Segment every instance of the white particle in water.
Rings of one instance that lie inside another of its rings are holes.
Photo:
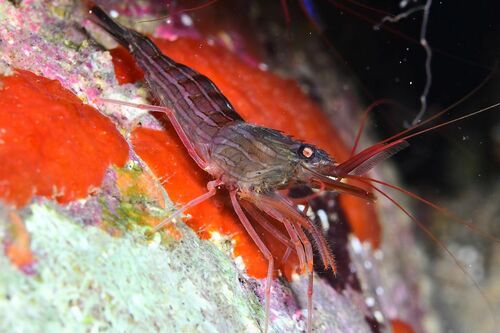
[[[181,17],[181,21],[184,26],[188,26],[189,27],[193,25],[193,21],[190,16],[186,14],[182,14]]]

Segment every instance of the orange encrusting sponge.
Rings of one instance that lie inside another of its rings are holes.
[[[30,247],[30,236],[20,216],[13,211],[9,213],[10,227],[10,236],[5,245],[5,254],[16,267],[22,270],[27,267],[35,263],[35,257]]]
[[[414,333],[414,331],[411,326],[407,323],[401,320],[397,319],[394,319],[390,321],[392,329],[394,333]]]
[[[18,207],[25,205],[35,195],[50,197],[62,203],[86,197],[91,189],[100,186],[106,169],[110,164],[123,165],[128,157],[129,147],[112,122],[93,108],[85,104],[57,81],[48,79],[23,70],[16,70],[13,76],[0,77],[0,198]]]

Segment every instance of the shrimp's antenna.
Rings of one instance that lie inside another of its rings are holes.
[[[400,134],[394,136],[398,141],[405,140],[418,136],[425,133],[439,128],[444,127],[449,125],[474,116],[496,108],[500,106],[500,101],[494,104],[483,108],[479,110],[466,115],[462,116],[456,118],[436,125],[410,134],[402,137],[400,137]],[[382,143],[386,143],[392,139],[392,137],[382,141]]]
[[[422,222],[409,212],[402,204],[380,189],[374,185],[368,180],[363,179],[363,177],[357,177],[358,181],[368,186],[372,189],[379,193],[387,199],[393,204],[397,207],[408,217],[431,239],[443,250],[448,254],[459,268],[467,277],[477,290],[485,302],[491,317],[494,323],[494,326],[496,326],[497,321],[494,315],[493,307],[492,306],[479,284],[476,280],[469,272],[453,253],[448,248],[444,243],[431,232],[429,228],[425,226]]]
[[[367,172],[379,162],[388,158],[408,146],[407,140],[431,131],[460,121],[496,108],[500,106],[500,102],[494,104],[474,112],[433,126],[402,137],[399,134],[384,140],[369,147],[336,166],[334,172],[335,176],[342,177],[346,177],[350,174],[355,174],[359,175]],[[396,139],[390,143],[389,141],[394,138]]]
[[[373,18],[362,14],[340,2],[335,0],[328,0],[332,5],[360,20],[374,25],[375,29],[379,23],[380,18]],[[434,46],[433,51],[446,57],[474,67],[483,69],[484,70],[491,70],[492,68],[472,60],[457,56],[453,54],[442,49],[436,48]],[[395,36],[410,42],[414,44],[420,44],[420,40],[410,36],[394,28],[390,27],[386,25],[382,25],[381,28]],[[356,3],[353,1],[347,0],[352,3]]]
[[[390,141],[395,140],[402,136],[427,124],[440,117],[449,111],[453,110],[459,105],[466,101],[484,87],[484,86],[493,76],[496,72],[498,63],[495,63],[492,71],[474,88],[461,98],[447,107],[442,110],[434,115],[422,121],[415,125],[379,142],[380,143],[385,143]],[[384,99],[377,101],[373,102],[366,110],[363,116],[361,124],[357,134],[354,146],[351,152],[351,158],[359,143],[359,139],[363,130],[369,113],[375,108],[381,104],[394,104],[398,105],[397,103],[389,99]]]
[[[461,98],[444,109],[436,114],[419,123],[388,138],[381,142],[386,142],[400,137],[401,136],[423,126],[424,125],[440,117],[445,114],[445,113],[454,109],[461,104],[471,97],[475,94],[486,85],[496,72],[498,64],[496,61],[493,68],[485,78],[481,81],[479,85],[478,85],[465,95]]]
[[[370,114],[374,109],[381,105],[395,105],[402,108],[402,105],[396,101],[391,99],[380,99],[373,102],[367,107],[366,107],[364,111],[357,131],[356,132],[355,140],[353,146],[351,150],[350,157],[352,157],[356,152],[358,145],[367,122]]]
[[[438,205],[427,199],[401,187],[373,178],[365,176],[357,176],[349,175],[344,178],[350,178],[360,180],[366,180],[370,182],[376,183],[395,190],[423,203],[449,218],[454,222],[460,224],[464,226],[473,232],[494,242],[500,245],[500,239],[495,237],[491,235],[487,232],[478,228],[473,224],[459,218],[458,216],[442,206]]]
[[[175,11],[175,14],[178,14],[191,12],[206,8],[207,7],[217,2],[219,0],[210,0],[197,6],[192,7],[178,10],[179,11]],[[138,23],[143,23],[159,21],[165,19],[169,18],[172,14],[168,14],[163,16],[162,16],[152,19],[142,20],[136,22]]]
[[[422,130],[416,131],[454,108],[472,96],[488,82],[497,70],[492,70],[489,74],[481,83],[460,99],[441,111],[418,124],[413,126],[387,138],[369,147],[354,155],[352,154],[357,147],[361,133],[364,127],[368,113],[372,111],[378,104],[372,103],[371,107],[368,107],[363,116],[362,122],[358,131],[350,157],[345,161],[336,166],[336,175],[343,177],[360,167],[365,173],[378,162],[395,154],[405,146],[402,143],[411,138],[421,135],[425,133],[454,123],[493,109],[500,106],[500,102],[481,109],[472,113],[438,124]],[[380,100],[386,103],[392,102],[389,100]],[[357,175],[363,174],[360,172],[356,172]],[[400,149],[394,149],[400,145]],[[495,68],[498,66],[495,63]]]

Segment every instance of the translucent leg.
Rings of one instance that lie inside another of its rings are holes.
[[[215,180],[211,181],[207,184],[208,191],[202,195],[190,201],[183,206],[166,219],[161,222],[153,228],[153,233],[157,232],[160,229],[166,224],[179,216],[188,209],[197,205],[200,203],[205,201],[210,198],[216,194],[216,187],[222,184],[219,180]]]
[[[241,205],[250,215],[250,216],[275,238],[290,249],[293,249],[294,245],[283,233],[279,230],[264,216],[263,216],[261,212],[255,208],[252,204],[242,200]]]
[[[299,270],[302,271],[306,270],[306,259],[304,250],[303,245],[300,241],[297,233],[289,221],[285,218],[278,212],[271,208],[265,207],[261,207],[264,211],[274,218],[281,222],[285,227],[289,235],[295,246],[296,252],[299,259]]]
[[[312,333],[312,315],[313,311],[312,307],[313,301],[312,299],[313,295],[313,275],[314,275],[313,271],[310,271],[308,275],[308,289],[307,298],[308,296],[307,303],[308,312],[307,323],[307,331],[308,333]]]
[[[264,333],[268,333],[269,324],[270,302],[270,295],[271,291],[272,277],[274,266],[274,261],[273,256],[255,230],[246,216],[239,203],[238,200],[236,191],[232,191],[230,194],[231,200],[233,207],[241,222],[250,236],[264,256],[268,261],[268,268],[266,280],[265,285],[265,314]]]
[[[177,134],[188,151],[189,154],[201,169],[206,170],[208,165],[206,161],[199,155],[195,147],[194,147],[186,134],[180,124],[175,117],[174,112],[170,108],[163,106],[159,106],[143,104],[139,104],[118,100],[102,98],[96,98],[95,101],[98,102],[109,103],[131,107],[150,111],[155,112],[161,112],[166,115],[173,126]]]
[[[307,317],[307,332],[310,333],[312,332],[312,307],[313,285],[313,253],[311,244],[298,222],[293,223],[293,224],[301,241],[304,245],[306,252],[308,272],[308,280],[307,303],[307,310],[308,308]]]
[[[291,253],[292,249],[293,248],[287,248],[284,255],[283,256],[281,260],[280,265],[284,265],[284,264],[288,259]]]

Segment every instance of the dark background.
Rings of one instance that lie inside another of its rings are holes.
[[[321,31],[333,49],[332,56],[341,64],[346,77],[353,77],[365,105],[382,98],[392,98],[406,107],[400,108],[384,106],[373,113],[375,130],[380,139],[401,131],[406,123],[411,122],[420,109],[420,98],[425,82],[425,52],[419,42],[422,13],[418,12],[397,23],[387,23],[378,32],[372,28],[386,15],[380,11],[397,14],[412,7],[422,5],[425,1],[410,1],[406,9],[399,8],[399,1],[383,1],[319,0],[313,2],[322,25]],[[500,111],[498,108],[410,140],[410,147],[391,158],[402,177],[402,186],[454,212],[460,219],[469,221],[489,235],[498,238],[500,234],[499,218],[500,214]],[[490,76],[486,84],[475,94],[443,117],[439,122],[467,114],[500,101],[500,76],[496,64],[500,59],[500,1],[480,1],[434,0],[430,10],[427,39],[432,49],[432,84],[428,98],[428,116],[456,102]],[[485,299],[462,272],[451,273],[456,267],[449,266],[450,256],[442,254],[436,243],[415,227],[418,239],[423,243],[430,262],[430,274],[438,286],[434,295],[434,301],[445,330],[457,332],[485,331],[485,323],[491,316]],[[468,268],[487,296],[497,294],[498,271],[494,269],[498,264],[498,245],[483,236],[478,236],[434,210],[411,199],[412,211]],[[466,262],[457,250],[466,248],[479,255],[477,262]],[[491,296],[491,304],[498,304],[498,300]],[[484,321],[474,320],[484,313]],[[367,9],[364,5],[372,6],[376,10]]]
[[[381,1],[319,0],[315,1],[302,1],[303,5],[313,5],[318,16],[312,17],[320,28],[315,30],[324,34],[335,50],[332,54],[342,64],[347,75],[354,75],[361,95],[367,104],[381,98],[392,98],[404,105],[406,109],[385,107],[381,110],[374,112],[375,126],[381,138],[401,131],[405,123],[411,122],[420,109],[420,98],[425,82],[425,52],[418,42],[423,12],[417,12],[397,23],[385,23],[379,31],[373,28],[385,16],[384,12],[398,14],[415,6],[423,5],[425,1],[408,1],[408,6],[401,10],[398,1]],[[496,93],[499,86],[499,76],[494,64],[499,58],[500,42],[499,3],[495,1],[456,1],[444,0],[432,2],[427,30],[427,39],[433,51],[432,66],[432,84],[428,98],[428,116],[455,102],[477,86],[491,73],[492,77],[479,92],[448,114],[443,120],[466,114],[499,101],[500,95]],[[494,110],[412,140],[412,148],[396,155],[395,159],[404,178],[405,183],[430,196],[453,195],[472,183],[488,187],[499,174],[499,110]]]

